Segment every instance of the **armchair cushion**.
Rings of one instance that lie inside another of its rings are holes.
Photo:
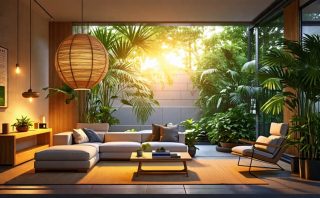
[[[252,146],[237,146],[232,148],[232,153],[237,155],[251,157],[252,155],[252,150],[253,152]],[[254,154],[253,156],[254,158],[266,161],[271,161],[274,156],[273,154],[256,149],[254,150]]]
[[[287,133],[288,128],[288,124],[282,123],[271,123],[270,129],[270,133],[271,135],[280,136],[285,136]]]
[[[276,136],[272,135],[268,137],[261,136],[260,135],[256,141],[255,148],[257,148],[259,150],[273,154],[274,153],[278,150],[278,148],[274,146],[278,146],[280,147],[284,139],[284,138],[280,136]],[[257,143],[263,143],[267,145],[259,144]],[[269,145],[271,146],[268,146]]]

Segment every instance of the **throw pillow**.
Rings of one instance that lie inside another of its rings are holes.
[[[76,144],[85,143],[89,141],[88,137],[82,129],[73,129],[73,135],[74,141]]]
[[[162,126],[160,128],[160,141],[163,142],[178,142],[179,140],[178,127],[177,125],[175,126],[168,127]]]
[[[160,131],[161,125],[157,124],[152,124],[152,132],[151,141],[159,141],[160,139]]]
[[[83,130],[87,136],[89,140],[89,142],[98,142],[102,143],[103,141],[101,138],[94,130],[86,128],[83,128]]]

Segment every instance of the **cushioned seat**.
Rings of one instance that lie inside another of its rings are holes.
[[[172,152],[187,152],[188,150],[188,149],[187,145],[183,144],[184,143],[172,142],[146,142],[142,144],[144,144],[149,143],[151,146],[152,150],[156,150],[158,148],[163,147],[168,150]]]
[[[246,156],[251,157],[252,155],[252,150],[253,152],[252,146],[237,146],[232,148],[232,152],[238,153],[244,155],[242,156]],[[253,158],[254,157],[258,157],[262,159],[268,159],[273,158],[273,154],[267,152],[261,151],[256,149],[254,152]]]
[[[98,153],[99,153],[100,147],[103,143],[97,142],[89,142],[87,143],[83,143],[80,145],[86,145],[91,146],[96,148]]]
[[[65,145],[53,146],[43,151],[35,153],[35,160],[38,161],[88,161],[92,158],[96,156],[98,152],[96,147],[95,146],[85,145],[81,144],[81,145],[77,144],[75,145]]]
[[[109,142],[105,143],[104,142],[101,146],[100,144],[100,153],[106,153],[104,152],[115,153],[128,153],[134,152],[139,148],[141,147],[141,144],[137,142]]]

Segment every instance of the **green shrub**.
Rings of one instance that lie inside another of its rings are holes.
[[[216,113],[208,123],[207,129],[209,129],[207,132],[209,141],[213,144],[216,144],[220,142],[233,143],[237,143],[239,139],[244,138],[242,139],[247,139],[252,140],[255,136],[255,120],[253,115],[247,112],[246,105],[243,104],[236,107],[228,109],[226,112],[220,113]]]

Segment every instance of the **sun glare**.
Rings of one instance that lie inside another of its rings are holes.
[[[141,70],[144,71],[150,69],[160,69],[158,60],[155,58],[151,58],[147,57],[143,62],[141,65]]]
[[[185,66],[184,60],[186,56],[186,54],[184,50],[182,49],[178,50],[177,53],[171,52],[170,52],[165,55],[165,58],[168,63],[169,64],[174,66],[175,67],[180,68],[184,68]]]

